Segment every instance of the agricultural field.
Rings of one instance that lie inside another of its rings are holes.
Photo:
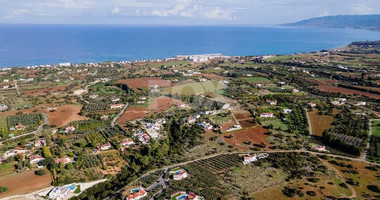
[[[221,80],[225,79],[225,77],[212,73],[202,73],[200,74],[195,75],[197,76],[201,76],[205,78],[217,81],[221,81]]]
[[[374,120],[372,123],[372,134],[380,137],[380,120]]]
[[[242,78],[246,81],[252,83],[269,83],[270,81],[268,78],[264,77],[244,77],[246,78]]]
[[[312,129],[312,134],[315,136],[319,136],[321,137],[324,130],[334,127],[331,125],[334,120],[333,116],[327,115],[320,115],[318,114],[318,110],[314,109],[312,112],[308,112],[308,115],[311,123]]]
[[[4,116],[0,116],[0,129],[7,129],[8,128],[7,124],[7,120],[5,119],[8,117]]]
[[[3,176],[14,173],[14,163],[3,163],[5,164],[0,164],[0,177]]]
[[[64,106],[59,106],[55,112],[52,112],[44,111],[48,114],[50,125],[56,125],[58,128],[66,125],[72,122],[77,121],[89,119],[87,118],[79,115],[80,112],[82,108],[82,106],[78,105],[62,105]]]
[[[174,86],[169,88],[164,88],[162,93],[171,94],[190,95],[198,94],[206,92],[215,92],[223,89],[227,87],[219,83],[212,81],[206,81],[204,82],[191,83],[187,84]]]
[[[268,126],[272,126],[275,129],[284,131],[288,130],[288,126],[285,124],[279,119],[274,119],[276,120],[266,120],[262,122],[262,125],[266,127]]]
[[[125,162],[120,156],[118,151],[114,150],[113,151],[109,151],[101,153],[101,154],[103,158],[104,165],[105,167],[100,171],[104,174],[110,174],[115,175],[119,172],[120,172],[122,168],[125,164]]]
[[[46,188],[50,187],[51,181],[52,183],[52,178],[51,173],[47,171],[46,175],[41,176],[35,175],[34,170],[31,170],[20,173],[13,174],[0,177],[0,185],[8,187],[8,191],[4,193],[0,193],[0,198],[3,198],[9,196],[20,194],[24,194],[40,190]]]
[[[212,116],[212,118],[211,118],[215,123],[220,124],[230,121],[232,118],[230,114],[226,113],[222,113]]]
[[[237,167],[241,165],[242,163],[240,157],[236,154],[233,154],[229,155],[222,155],[207,159],[194,162],[194,164],[195,164],[203,168],[205,168],[215,173],[222,173],[234,167]]]
[[[120,80],[114,83],[119,84],[127,85],[130,88],[134,89],[143,88],[147,89],[150,87],[157,85],[163,88],[169,87],[171,86],[171,82],[167,80],[164,80],[160,78],[148,77],[146,77],[144,78],[129,79],[121,80]]]
[[[0,99],[0,104],[4,104],[10,106],[12,108],[16,108],[26,106],[27,102],[22,98],[14,96],[8,96],[5,98]]]
[[[266,148],[270,146],[269,142],[266,140],[267,136],[265,133],[269,132],[268,131],[267,129],[260,127],[251,127],[253,128],[249,128],[232,132],[230,133],[224,133],[223,136],[226,143],[235,147],[242,150],[249,150],[249,148],[256,146],[263,147],[261,148]]]

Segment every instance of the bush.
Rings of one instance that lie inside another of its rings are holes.
[[[367,188],[368,189],[372,191],[373,192],[380,193],[380,190],[378,186],[376,185],[368,185]]]
[[[0,193],[3,193],[8,191],[8,187],[5,186],[1,186],[0,189]]]
[[[312,196],[316,196],[316,192],[314,191],[307,191],[307,193],[306,191],[307,195]]]
[[[40,169],[34,172],[36,176],[37,175],[41,176],[45,175],[46,171],[44,169]]]

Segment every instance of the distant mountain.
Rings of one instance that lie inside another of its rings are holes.
[[[364,29],[376,31],[380,31],[380,14],[376,14],[378,15],[346,15],[330,16],[314,18],[309,19],[300,21],[295,23],[285,24],[283,24],[287,26],[308,27],[320,27],[343,28],[347,28]]]

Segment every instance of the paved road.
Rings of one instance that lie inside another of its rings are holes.
[[[42,124],[37,128],[37,130],[27,133],[15,136],[16,137],[9,138],[0,142],[0,146],[5,142],[11,140],[12,140],[25,136],[39,133],[43,131],[43,127],[44,125],[48,125],[49,124],[49,120],[46,114],[44,113],[42,113],[44,120]]]
[[[115,126],[117,121],[119,118],[125,111],[129,105],[129,103],[126,103],[122,110],[120,111],[116,117],[112,120],[111,125],[113,128]]]

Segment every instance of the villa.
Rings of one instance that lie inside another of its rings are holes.
[[[213,127],[210,123],[202,122],[204,123],[198,123],[198,125],[202,127],[202,128],[206,130],[210,130],[214,128]]]
[[[19,124],[14,127],[17,131],[27,130],[26,129],[28,128],[22,124]]]
[[[122,152],[125,148],[129,148],[130,146],[135,144],[135,143],[132,139],[128,138],[124,140],[120,143],[120,149]]]
[[[42,139],[41,140],[35,141],[34,145],[36,148],[41,147],[46,145],[46,141]]]
[[[316,107],[316,104],[312,102],[311,102],[307,104],[308,106],[312,107]]]
[[[53,161],[58,164],[61,163],[67,164],[72,162],[73,160],[74,159],[66,158],[58,158]]]
[[[8,109],[8,106],[4,104],[1,104],[0,107],[0,111],[4,111]]]
[[[139,139],[139,141],[143,143],[143,144],[147,144],[149,142],[150,138],[150,136],[142,131],[141,129],[135,136],[135,137]]]
[[[189,192],[187,193],[182,191],[178,191],[178,192],[171,194],[171,195],[170,199],[173,200],[204,200],[204,197],[199,196],[197,195],[193,192]]]
[[[265,118],[270,118],[274,117],[274,114],[272,113],[262,113],[261,112],[260,117]]]
[[[232,126],[225,131],[227,132],[233,131],[237,130],[242,129],[241,125],[234,125]]]
[[[128,190],[125,191],[126,199],[127,200],[139,200],[147,196],[147,192],[143,189],[145,188],[140,187],[139,188],[135,188],[130,190],[130,192],[126,191]]]
[[[41,156],[39,155],[32,155],[34,156],[30,156],[29,159],[29,160],[31,164],[35,164],[40,162],[45,159]]]
[[[243,163],[244,165],[257,161],[257,160],[265,158],[269,156],[269,154],[265,153],[261,154],[249,154],[246,156],[244,156],[244,160]]]
[[[64,132],[67,133],[77,130],[76,129],[74,126],[69,126],[67,127],[66,127]]]
[[[321,152],[329,152],[328,149],[327,151],[325,146],[323,146],[314,144],[310,144],[309,146],[311,150]]]
[[[291,114],[293,111],[290,109],[283,109],[283,113],[287,114]]]
[[[181,180],[185,178],[187,178],[188,174],[187,171],[186,171],[183,169],[177,168],[175,169],[170,172],[170,176],[175,180]]]
[[[273,106],[277,105],[277,101],[267,100],[266,102],[269,104]]]
[[[104,144],[97,146],[97,148],[99,151],[103,151],[108,150],[112,147],[110,143],[105,143],[107,144]]]
[[[366,106],[366,102],[361,101],[357,102],[356,106],[357,105],[358,106]]]
[[[124,107],[124,104],[113,104],[115,105],[111,105],[110,108],[113,109],[120,109]]]

